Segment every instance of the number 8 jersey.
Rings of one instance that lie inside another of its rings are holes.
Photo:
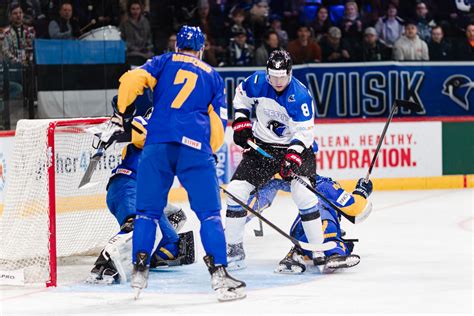
[[[250,113],[255,113],[256,120],[253,124],[253,132],[254,136],[265,143],[280,144],[287,145],[293,142],[300,141],[308,148],[313,144],[314,138],[313,130],[314,124],[314,109],[311,95],[306,87],[299,81],[293,77],[286,89],[281,93],[277,93],[267,81],[265,71],[257,71],[238,86],[233,102],[235,113],[235,119],[243,116],[250,117]]]
[[[193,56],[180,53],[167,53],[150,59],[142,66],[126,73],[120,78],[120,84],[118,102],[119,111],[125,115],[134,110],[128,108],[135,98],[142,93],[144,88],[148,87],[153,90],[153,101],[154,111],[148,123],[146,143],[157,143],[178,142],[190,147],[210,153],[214,152],[222,145],[227,121],[227,108],[223,81],[220,75],[209,65]]]

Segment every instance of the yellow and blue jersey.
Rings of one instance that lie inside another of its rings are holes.
[[[224,89],[224,83],[221,77],[212,67],[193,56],[180,53],[169,53],[151,58],[142,66],[126,73],[121,77],[118,98],[118,108],[120,113],[125,116],[134,114],[133,103],[137,96],[143,94],[144,89],[151,88],[153,92],[153,102],[154,110],[147,127],[148,133],[146,142],[151,144],[175,142],[209,153],[213,153],[223,144],[224,132],[227,122],[227,108]]]

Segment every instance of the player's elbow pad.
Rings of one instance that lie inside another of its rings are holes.
[[[145,88],[149,88],[153,89],[158,81],[149,73],[143,69],[138,68],[127,72],[121,76],[120,80],[120,85],[118,91],[118,109],[121,114],[126,113],[127,109],[135,100],[138,95],[142,95]]]

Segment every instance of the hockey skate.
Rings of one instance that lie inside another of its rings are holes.
[[[173,259],[164,259],[158,256],[156,252],[153,255],[151,259],[150,266],[151,269],[165,267],[185,265],[191,264],[195,262],[195,257],[194,242],[193,231],[188,232],[179,234],[180,240],[179,238],[178,255]]]
[[[285,257],[280,261],[278,266],[274,271],[275,273],[288,274],[300,274],[305,272],[306,268],[303,251],[298,246],[294,246]]]
[[[244,269],[247,267],[245,261],[245,253],[242,242],[241,242],[237,244],[228,244],[227,247],[228,271],[234,271]]]
[[[316,251],[315,251],[312,253],[313,263],[315,266],[321,266],[325,265],[326,261],[326,256],[325,258],[324,252]]]
[[[89,276],[86,280],[86,283],[93,284],[101,284],[110,285],[120,283],[120,279],[119,274],[117,270],[110,257],[107,257],[107,252],[103,251],[98,258],[95,263],[94,267],[91,271]]]
[[[146,264],[147,258],[147,254],[143,252],[138,252],[136,258],[136,263],[134,264],[131,279],[131,286],[134,290],[134,298],[137,300],[142,290],[147,287],[149,271],[149,267]]]
[[[214,258],[211,256],[205,256],[203,259],[211,275],[211,284],[212,288],[217,294],[218,301],[223,302],[237,300],[247,297],[244,291],[246,286],[245,282],[237,280],[229,275],[224,266],[220,265],[216,266],[214,263]]]
[[[337,254],[333,254],[327,258],[326,262],[323,269],[324,273],[331,273],[338,269],[349,268],[357,265],[360,261],[360,256],[352,254],[350,255],[345,256]]]

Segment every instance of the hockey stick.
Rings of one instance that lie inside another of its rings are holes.
[[[263,226],[262,221],[263,220],[259,219],[259,230],[255,230],[254,228],[254,233],[256,237],[262,237],[263,235]],[[257,204],[257,212],[261,214],[262,212],[261,208],[260,210],[259,194],[258,187],[255,193],[255,200],[256,198],[254,205]]]
[[[247,211],[251,213],[260,219],[279,233],[291,241],[295,245],[303,249],[311,251],[326,251],[332,249],[336,247],[336,243],[332,241],[327,242],[322,244],[313,244],[300,241],[295,238],[290,236],[278,227],[272,223],[256,211],[243,202],[228,191],[222,187],[221,188],[224,193],[230,197],[233,200]]]
[[[316,190],[299,176],[293,173],[291,174],[292,178],[297,181],[305,187],[310,191],[319,197],[335,209],[343,216],[351,222],[355,224],[359,222],[354,216],[351,216],[344,213],[341,209],[319,192]],[[268,158],[273,159],[275,158],[273,156],[269,154],[256,144],[250,140],[249,141],[248,139],[247,144],[259,153]]]
[[[382,144],[389,125],[398,107],[402,107],[403,108],[408,109],[414,112],[419,112],[424,109],[417,103],[409,101],[401,100],[394,100],[393,106],[383,130],[381,135],[375,152],[373,157],[369,168],[365,178],[364,177],[364,182],[367,183],[374,167]]]

